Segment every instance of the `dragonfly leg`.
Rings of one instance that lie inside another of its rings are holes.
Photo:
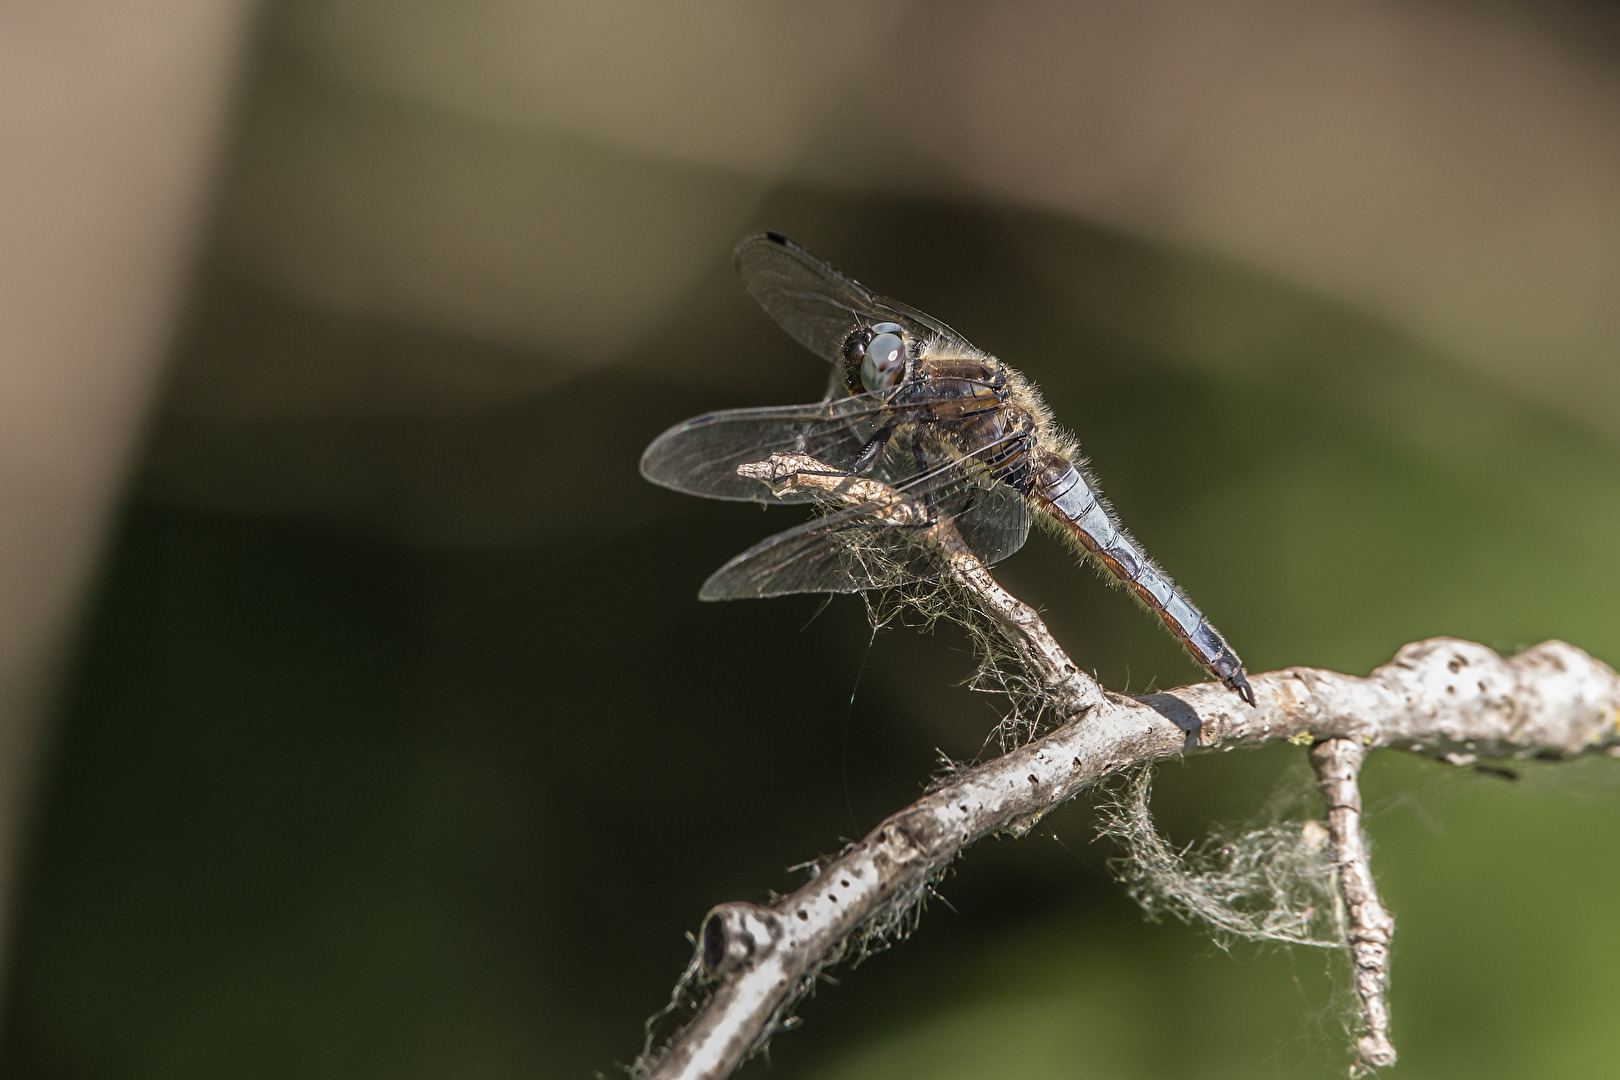
[[[918,477],[928,474],[929,469],[927,458],[922,447],[919,443],[914,443],[912,449]],[[932,490],[924,490],[924,503],[927,514],[927,520],[930,526],[938,522],[937,504]]]
[[[872,463],[885,447],[895,432],[895,425],[890,423],[879,429],[867,443],[846,471],[850,475],[858,474]]]

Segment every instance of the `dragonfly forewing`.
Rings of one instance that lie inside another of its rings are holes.
[[[886,322],[901,324],[913,339],[945,348],[958,355],[977,356],[984,354],[948,325],[904,303],[879,296],[778,233],[765,232],[749,236],[735,250],[735,267],[745,289],[790,336],[814,353],[837,365],[850,333],[860,326]]]
[[[738,472],[742,466],[766,460],[775,454],[805,454],[836,468],[852,463],[879,429],[892,419],[880,395],[863,395],[809,405],[731,410],[703,415],[676,425],[659,436],[642,455],[641,470],[647,479],[674,490],[712,498],[769,503],[815,501],[813,491],[792,491],[777,495],[769,487]]]

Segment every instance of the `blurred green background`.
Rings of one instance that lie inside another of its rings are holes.
[[[836,12],[839,31],[764,69],[792,82],[845,40],[880,41],[837,72],[841,103],[777,166],[746,160],[773,117],[691,136],[660,126],[579,138],[597,99],[545,81],[566,41],[535,59],[536,99],[567,121],[532,125],[388,82],[401,69],[440,89],[481,62],[468,39],[439,37],[451,6],[279,3],[262,12],[186,320],[64,689],[20,880],[0,1072],[26,1078],[586,1076],[629,1062],[690,954],[685,937],[712,904],[792,888],[791,865],[834,850],[916,796],[942,752],[974,758],[997,719],[997,703],[960,687],[974,660],[954,632],[872,631],[856,598],[699,605],[695,590],[710,570],[794,516],[681,498],[638,479],[640,449],[665,426],[704,410],[815,399],[826,372],[756,311],[731,276],[729,246],[755,227],[781,230],[872,286],[936,314],[1031,376],[1081,442],[1126,523],[1221,627],[1254,672],[1300,663],[1363,673],[1423,636],[1454,634],[1509,652],[1552,636],[1620,660],[1620,445],[1604,420],[1614,339],[1551,347],[1547,378],[1371,301],[1361,305],[1280,261],[985,187],[949,147],[885,141],[861,82],[927,14]],[[1347,1065],[1341,961],[1314,953],[1215,948],[1193,928],[1149,925],[1109,879],[1087,805],[1070,805],[1025,839],[984,842],[956,865],[912,940],[823,986],[752,1077],[1338,1077]],[[1516,783],[1383,752],[1365,777],[1376,869],[1398,922],[1392,997],[1403,1078],[1620,1076],[1619,860],[1612,856],[1620,763],[1527,764]],[[1110,687],[1143,692],[1201,678],[1167,635],[1039,536],[998,573]],[[1180,843],[1259,814],[1275,795],[1309,785],[1298,747],[1167,764],[1155,787],[1162,826]],[[708,34],[721,64],[762,15],[712,5],[627,45],[647,80],[620,93],[679,96],[677,70],[647,61]],[[500,5],[480,4],[485,46],[501,57]],[[411,69],[375,41],[405,40],[433,62]],[[1070,99],[1036,91],[1057,141]],[[509,88],[495,73],[465,83],[494,102]]]

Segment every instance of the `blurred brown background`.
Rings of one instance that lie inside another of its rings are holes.
[[[665,426],[703,410],[814,399],[826,372],[754,310],[730,274],[731,245],[757,227],[782,230],[874,287],[938,315],[1033,377],[1084,445],[1123,518],[1259,671],[1295,663],[1366,672],[1407,641],[1444,632],[1510,650],[1553,635],[1620,660],[1620,66],[1620,13],[1597,3],[740,4],[142,0],[0,7],[0,841],[9,924],[0,1071],[16,1077],[587,1076],[633,1058],[708,906],[791,886],[787,867],[861,834],[919,790],[940,751],[971,758],[996,721],[995,705],[958,685],[972,660],[952,633],[871,632],[856,599],[698,605],[703,577],[792,516],[679,498],[638,479],[639,449]],[[1341,971],[1321,955],[1215,950],[1193,929],[1146,925],[1108,877],[1082,805],[1022,841],[982,844],[945,880],[915,939],[824,988],[751,1076],[1342,1076]],[[1615,763],[1528,764],[1515,784],[1382,754],[1367,776],[1376,863],[1398,920],[1393,997],[1402,1076],[1613,1077],[1620,1066]],[[1167,636],[1038,537],[999,573],[1111,687],[1168,687],[1200,677]],[[1155,805],[1180,842],[1306,790],[1301,750],[1281,748],[1166,767]]]

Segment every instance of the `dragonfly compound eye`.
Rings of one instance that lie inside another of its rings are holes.
[[[867,346],[860,370],[862,381],[868,391],[881,392],[892,388],[903,376],[905,365],[905,352],[903,339],[897,333],[885,332],[876,335]]]
[[[873,335],[871,331],[863,329],[856,332],[847,339],[843,348],[843,354],[847,363],[852,367],[858,366],[865,356],[867,347]]]

